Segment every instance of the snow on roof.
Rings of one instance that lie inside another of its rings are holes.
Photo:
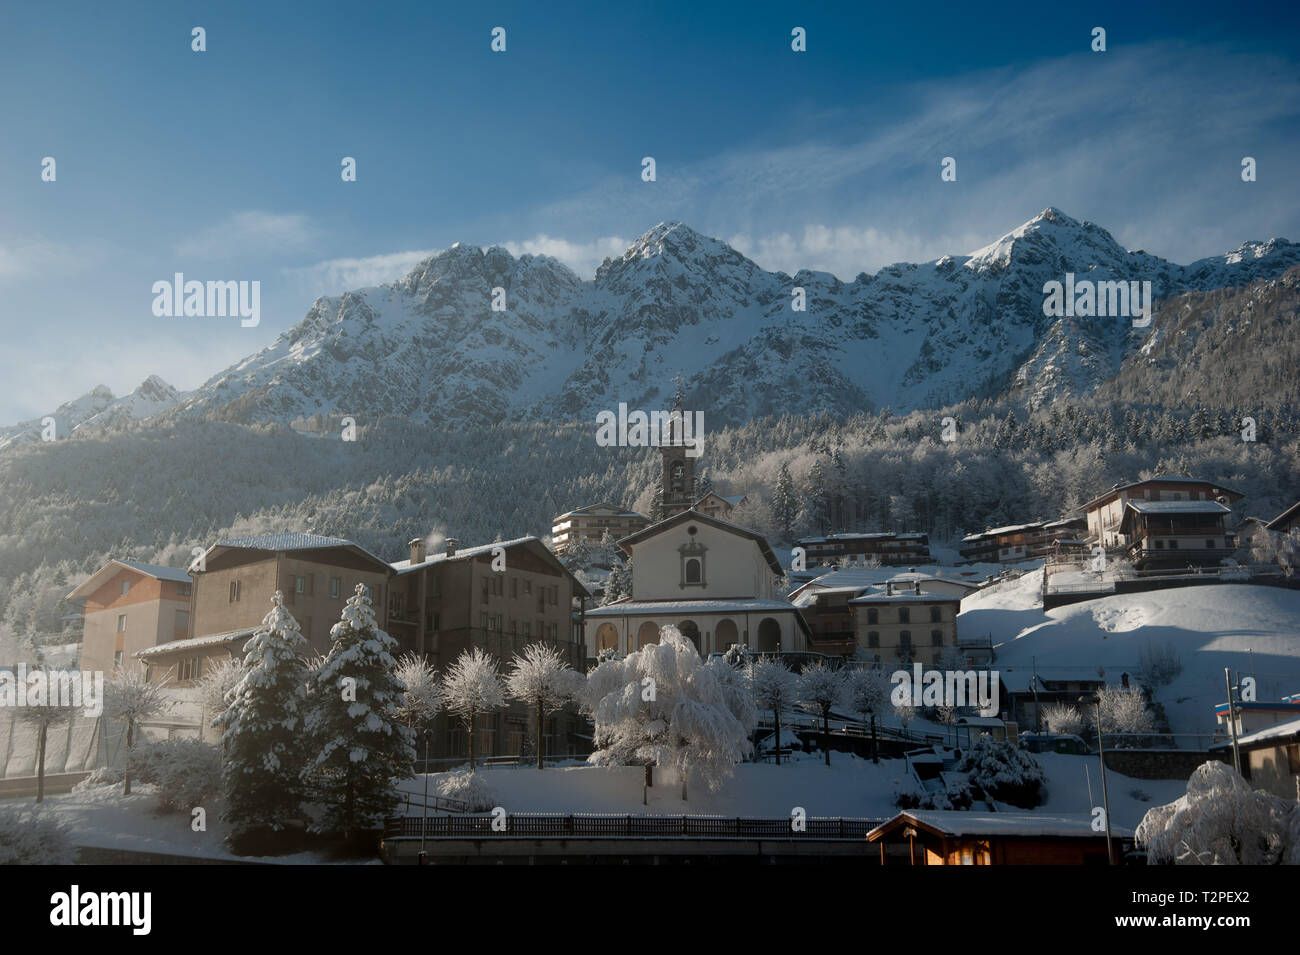
[[[572,509],[554,518],[552,523],[558,523],[564,519],[577,515],[595,514],[602,511],[602,516],[637,518],[644,520],[649,520],[646,516],[639,513],[603,503],[599,503]]]
[[[246,639],[252,636],[256,628],[247,628],[239,630],[193,638],[171,641],[137,651],[134,656],[138,658],[145,659],[170,653],[179,652],[215,646],[242,638]]]
[[[457,560],[490,554],[496,547],[507,548],[534,541],[540,544],[540,540],[533,535],[505,541],[499,541],[487,544],[461,548],[457,548],[454,554],[448,556],[445,551],[427,556],[425,560],[416,564],[412,565],[409,559],[392,562],[389,565],[399,572],[403,573],[426,566],[451,560]]]
[[[1013,837],[1106,838],[1106,831],[1098,832],[1093,829],[1091,814],[1064,816],[1025,812],[978,813],[965,811],[910,810],[901,813],[869,832],[866,838],[873,841],[901,824],[914,823],[945,836],[981,836],[985,835]],[[1124,838],[1132,837],[1132,830],[1111,824],[1112,835]]]
[[[286,532],[239,538],[224,539],[217,542],[215,546],[255,549],[274,551],[284,551],[349,546],[359,546],[350,540],[328,537],[302,532]]]
[[[1230,508],[1213,501],[1146,501],[1128,500],[1127,506],[1141,513],[1206,513],[1223,514],[1230,513]]]
[[[1293,736],[1300,734],[1300,719],[1297,719],[1253,732],[1238,738],[1238,745],[1242,745],[1274,739]]]
[[[679,601],[628,601],[616,603],[586,611],[586,617],[603,616],[616,616],[642,614],[675,614],[738,612],[781,611],[792,612],[796,610],[795,605],[787,601],[772,599],[703,599]]]
[[[804,544],[829,543],[856,540],[921,540],[928,537],[925,533],[871,532],[863,533],[837,533],[824,536],[808,537],[799,539],[796,543],[800,545]]]
[[[189,582],[190,578],[187,569],[162,566],[135,561],[117,560],[116,562],[153,577],[161,579],[179,582]]]

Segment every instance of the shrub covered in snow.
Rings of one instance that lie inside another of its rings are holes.
[[[436,785],[436,791],[439,796],[450,799],[456,799],[466,803],[470,812],[487,812],[499,805],[498,795],[483,778],[483,776],[475,772],[459,771],[446,774],[438,778]]]
[[[221,788],[222,763],[219,747],[194,738],[176,738],[139,745],[128,754],[128,765],[133,778],[155,786],[159,808],[168,812],[187,812],[208,802]]]
[[[979,787],[987,797],[1022,808],[1033,808],[1041,803],[1045,794],[1045,775],[1040,765],[1029,753],[1004,740],[996,740],[987,735],[981,735],[971,746],[955,766],[957,771],[967,773],[973,785]]]
[[[51,814],[18,806],[0,806],[0,865],[64,865],[75,863],[75,851],[65,827]]]
[[[1148,848],[1148,861],[1154,864],[1180,864],[1227,865],[1300,864],[1300,804],[1255,789],[1228,765],[1212,760],[1197,767],[1189,780],[1186,794],[1172,803],[1148,810],[1135,833],[1136,842]]]
[[[74,785],[72,791],[78,793],[83,792],[107,785],[117,785],[122,783],[124,774],[121,769],[110,767],[99,767],[91,772],[87,777]]]

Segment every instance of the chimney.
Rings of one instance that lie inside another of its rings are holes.
[[[914,594],[919,595],[921,592],[920,587],[920,583],[919,579],[913,581]]]
[[[445,541],[445,554],[447,557],[451,557],[455,556],[458,544],[458,541],[454,538],[447,537]]]
[[[426,544],[424,538],[414,538],[409,543],[409,548],[410,564],[413,565],[423,563],[426,557]]]

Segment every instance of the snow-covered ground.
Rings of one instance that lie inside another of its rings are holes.
[[[1181,660],[1182,672],[1171,684],[1158,689],[1156,700],[1164,705],[1173,733],[1213,733],[1215,726],[1213,706],[1226,700],[1224,668],[1257,677],[1259,700],[1274,700],[1300,690],[1300,591],[1246,584],[1209,585],[1113,596],[1043,611],[1039,601],[1040,571],[978,591],[963,601],[958,626],[963,638],[992,634],[998,671],[1005,686],[1027,686],[1034,669],[1042,679],[1102,678],[1117,685],[1125,672],[1134,680],[1140,672],[1139,658],[1143,648],[1171,646]]]
[[[638,767],[558,766],[539,771],[530,767],[489,767],[478,770],[508,813],[599,813],[669,815],[682,814],[787,818],[795,807],[802,807],[808,816],[889,817],[899,811],[893,806],[894,781],[908,778],[903,759],[883,760],[879,763],[835,752],[829,769],[820,754],[795,754],[793,761],[781,765],[748,763],[737,766],[734,775],[715,793],[694,782],[688,789],[688,801],[680,800],[680,787],[670,773],[655,771],[655,784],[648,792],[648,805],[642,805],[642,770]],[[1102,799],[1097,757],[1041,754],[1036,756],[1047,777],[1047,799],[1038,810],[1049,814],[1086,813]],[[1107,776],[1113,822],[1132,829],[1150,807],[1171,801],[1186,792],[1185,780],[1134,780],[1111,771]],[[424,783],[418,777],[401,788],[418,796]],[[1149,802],[1132,796],[1135,791],[1150,797]],[[436,776],[430,776],[430,793],[436,789]],[[413,805],[409,814],[418,816],[422,811]],[[1090,773],[1092,798],[1087,789]]]

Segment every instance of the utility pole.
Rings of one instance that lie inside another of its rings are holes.
[[[1101,784],[1103,792],[1103,806],[1106,823],[1106,830],[1108,861],[1109,865],[1116,865],[1112,845],[1112,833],[1105,762],[1104,761],[1104,747],[1100,716],[1100,697],[1081,697],[1079,703],[1092,702],[1095,708],[1095,713],[1097,729],[1101,772]]]
[[[1229,714],[1229,724],[1232,736],[1232,741],[1234,768],[1239,775],[1241,771],[1240,758],[1233,692],[1229,668],[1225,667],[1225,684],[1227,689]]]

